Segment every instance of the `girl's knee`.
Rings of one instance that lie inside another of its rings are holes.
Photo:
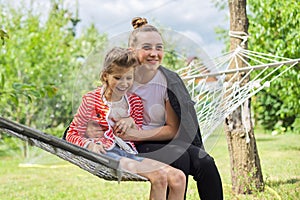
[[[152,185],[157,186],[163,188],[165,187],[166,188],[168,184],[167,175],[166,171],[162,169],[158,169],[158,170],[151,172],[151,174],[149,178],[149,179],[152,184]]]
[[[168,178],[170,187],[180,187],[185,186],[186,182],[186,178],[187,178],[185,174],[180,170],[174,168],[169,175],[169,177]]]

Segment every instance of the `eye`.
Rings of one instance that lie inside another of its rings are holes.
[[[120,80],[122,78],[118,76],[114,76],[113,78],[117,80]]]
[[[133,78],[134,77],[130,76],[125,79],[129,80],[132,80]]]
[[[143,44],[142,49],[147,50],[151,50],[153,48],[149,45],[144,45]]]
[[[163,50],[163,45],[157,45],[156,48],[156,50],[161,51]]]

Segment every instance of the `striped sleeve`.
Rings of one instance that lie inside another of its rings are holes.
[[[83,96],[82,101],[70,125],[66,138],[66,140],[72,143],[82,147],[85,147],[87,143],[88,143],[92,140],[84,136],[87,128],[87,124],[90,119],[91,113],[94,109],[94,105],[91,100],[92,97],[88,94],[87,94]]]
[[[90,141],[89,139],[84,137],[85,132],[87,127],[86,127],[88,120],[89,110],[89,106],[87,96],[85,96],[87,95],[83,96],[82,101],[70,125],[66,138],[66,140],[70,142],[79,146],[84,147],[86,143],[89,143]]]
[[[142,128],[143,122],[143,106],[142,101],[140,97],[134,94],[131,94],[129,98],[130,110],[130,116],[134,119],[135,123],[138,127],[140,129]]]

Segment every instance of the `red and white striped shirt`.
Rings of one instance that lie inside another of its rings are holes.
[[[104,148],[108,150],[114,147],[115,143],[115,139],[111,125],[108,122],[108,116],[110,112],[110,108],[106,101],[102,97],[102,89],[103,88],[99,87],[94,90],[89,92],[83,96],[81,104],[78,109],[75,115],[73,120],[70,125],[68,132],[66,136],[66,140],[72,143],[80,146],[85,147],[91,142],[95,143],[100,142],[103,144]],[[136,94],[128,93],[125,98],[129,105],[128,113],[134,120],[136,125],[141,129],[143,122],[143,105],[141,99]],[[106,130],[103,137],[95,139],[86,137],[87,123],[90,121],[96,121],[100,126]],[[136,150],[133,142],[126,142],[129,144]]]

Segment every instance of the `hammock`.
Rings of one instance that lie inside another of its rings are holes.
[[[231,52],[210,61],[203,61],[196,58],[191,61],[189,65],[177,71],[182,78],[184,80],[192,98],[194,100],[203,141],[205,146],[205,142],[230,113],[243,104],[247,100],[264,88],[269,87],[271,83],[284,73],[299,63],[300,59],[292,59],[246,50],[241,47],[239,47]],[[242,62],[243,69],[239,66]]]
[[[223,121],[228,115],[247,100],[265,87],[269,87],[270,83],[280,76],[285,72],[300,62],[300,59],[291,59],[250,51],[239,47],[234,51],[210,61],[202,61],[198,59],[194,59],[188,66],[177,71],[184,81],[193,99],[196,103],[195,106],[204,143],[211,134]],[[97,176],[106,180],[129,181],[148,181],[144,177],[125,171],[119,168],[119,162],[103,155],[96,154],[80,147],[74,145],[62,139],[55,137],[34,129],[0,117],[0,129],[12,135],[30,143],[76,165],[85,170]],[[255,71],[259,71],[249,81],[243,82]],[[242,60],[245,67],[239,69],[238,60]],[[270,75],[278,74],[270,79]],[[236,68],[231,68],[234,63]]]
[[[26,126],[1,117],[0,118],[0,129],[11,135],[26,141],[30,144],[40,148],[74,164],[94,175],[106,180],[125,181],[147,181],[147,179],[141,176],[122,170],[119,165],[119,161],[116,160],[101,154],[96,154],[78,146],[68,142],[67,141]]]

